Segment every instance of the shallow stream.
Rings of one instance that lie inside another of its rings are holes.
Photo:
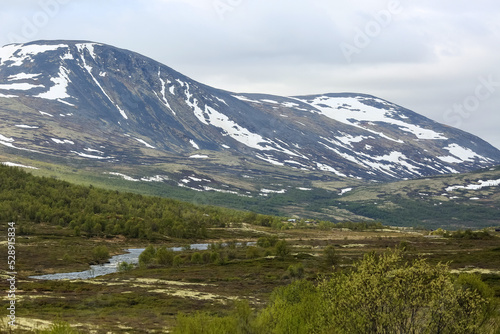
[[[63,273],[51,274],[36,276],[30,276],[30,278],[43,280],[80,279],[88,279],[117,272],[119,264],[123,262],[126,262],[130,264],[138,264],[139,255],[146,249],[144,248],[136,248],[132,249],[127,249],[127,253],[111,257],[108,263],[97,265],[91,265],[89,270],[77,272]],[[203,244],[190,244],[190,250],[206,250],[209,248],[209,244],[205,243]],[[185,247],[172,247],[171,250],[175,252],[181,251],[185,249]],[[248,243],[252,245],[256,243]]]

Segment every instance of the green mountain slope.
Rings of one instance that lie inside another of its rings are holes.
[[[223,227],[244,222],[271,225],[272,221],[280,218],[209,206],[201,206],[170,199],[99,189],[92,186],[80,186],[51,178],[34,176],[19,169],[0,165],[0,221],[30,222],[73,228],[75,235],[84,234],[91,236],[111,236],[122,235],[132,238],[142,238],[150,240],[166,240],[174,238],[193,239],[208,238],[207,228],[216,227]]]
[[[284,178],[279,184],[271,182],[264,177],[252,179],[254,190],[243,196],[229,192],[225,193],[209,191],[205,192],[196,191],[187,187],[178,187],[178,181],[150,182],[136,177],[133,169],[119,171],[121,175],[110,175],[98,168],[88,166],[83,172],[77,173],[70,167],[27,160],[21,160],[19,164],[34,166],[39,169],[26,169],[36,175],[57,178],[85,186],[92,185],[107,189],[171,198],[201,205],[209,205],[249,211],[267,215],[275,215],[308,219],[318,219],[341,222],[377,220],[387,225],[435,228],[441,227],[453,229],[466,228],[479,228],[500,225],[500,181],[500,167],[482,170],[472,173],[451,175],[387,183],[348,183],[340,181],[322,181],[302,183]],[[180,176],[185,180],[199,180],[200,176],[190,173]],[[143,170],[149,170],[146,165]],[[262,189],[268,191],[263,194]],[[281,189],[288,190],[282,193]]]

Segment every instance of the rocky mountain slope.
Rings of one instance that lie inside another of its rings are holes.
[[[265,182],[295,180],[298,185],[314,182],[316,186],[332,180],[342,182],[388,181],[470,171],[500,163],[500,151],[476,136],[435,122],[414,112],[374,96],[350,93],[287,97],[229,92],[210,87],[195,81],[154,60],[133,52],[102,44],[82,41],[39,41],[31,43],[6,45],[0,50],[0,153],[5,159],[13,157],[71,165],[76,169],[99,168],[112,177],[130,178],[136,181],[174,181],[178,185],[199,190],[229,191],[242,194],[256,190],[252,179],[266,176]],[[124,168],[134,175],[123,173]]]

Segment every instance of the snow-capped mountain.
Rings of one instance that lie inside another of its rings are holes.
[[[73,165],[98,162],[113,165],[144,165],[186,164],[187,169],[217,168],[219,173],[240,176],[246,171],[261,166],[268,171],[270,167],[280,175],[303,170],[305,176],[343,178],[381,181],[469,171],[500,163],[500,151],[476,136],[438,123],[402,107],[373,96],[350,93],[287,97],[258,94],[234,93],[213,88],[195,81],[154,60],[133,52],[102,44],[82,41],[40,41],[24,44],[12,44],[0,48],[0,149],[5,152],[37,158],[43,156],[71,160]]]

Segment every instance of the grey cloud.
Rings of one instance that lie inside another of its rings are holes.
[[[159,61],[201,82],[227,90],[292,95],[346,91],[362,92],[376,95],[414,110],[437,121],[455,125],[443,116],[447,109],[474,93],[478,77],[492,75],[500,81],[500,73],[497,69],[500,50],[500,3],[492,0],[473,2],[462,0],[423,1],[397,0],[360,0],[348,2],[325,0],[304,1],[296,0],[182,0],[136,0],[86,1],[70,0],[47,24],[39,29],[34,39],[85,39],[106,43],[136,51]],[[500,148],[499,117],[500,88],[487,100],[482,102],[469,118],[463,120],[460,127],[486,139]],[[29,19],[42,8],[36,0],[3,3],[0,24],[0,44],[8,44],[7,32],[20,32],[25,17]],[[341,49],[342,43],[354,45],[356,32],[370,28],[369,44],[359,47],[349,63]],[[391,1],[399,3],[401,10],[378,28],[375,24],[380,12],[389,10]],[[218,2],[228,6],[223,14],[214,7]]]

